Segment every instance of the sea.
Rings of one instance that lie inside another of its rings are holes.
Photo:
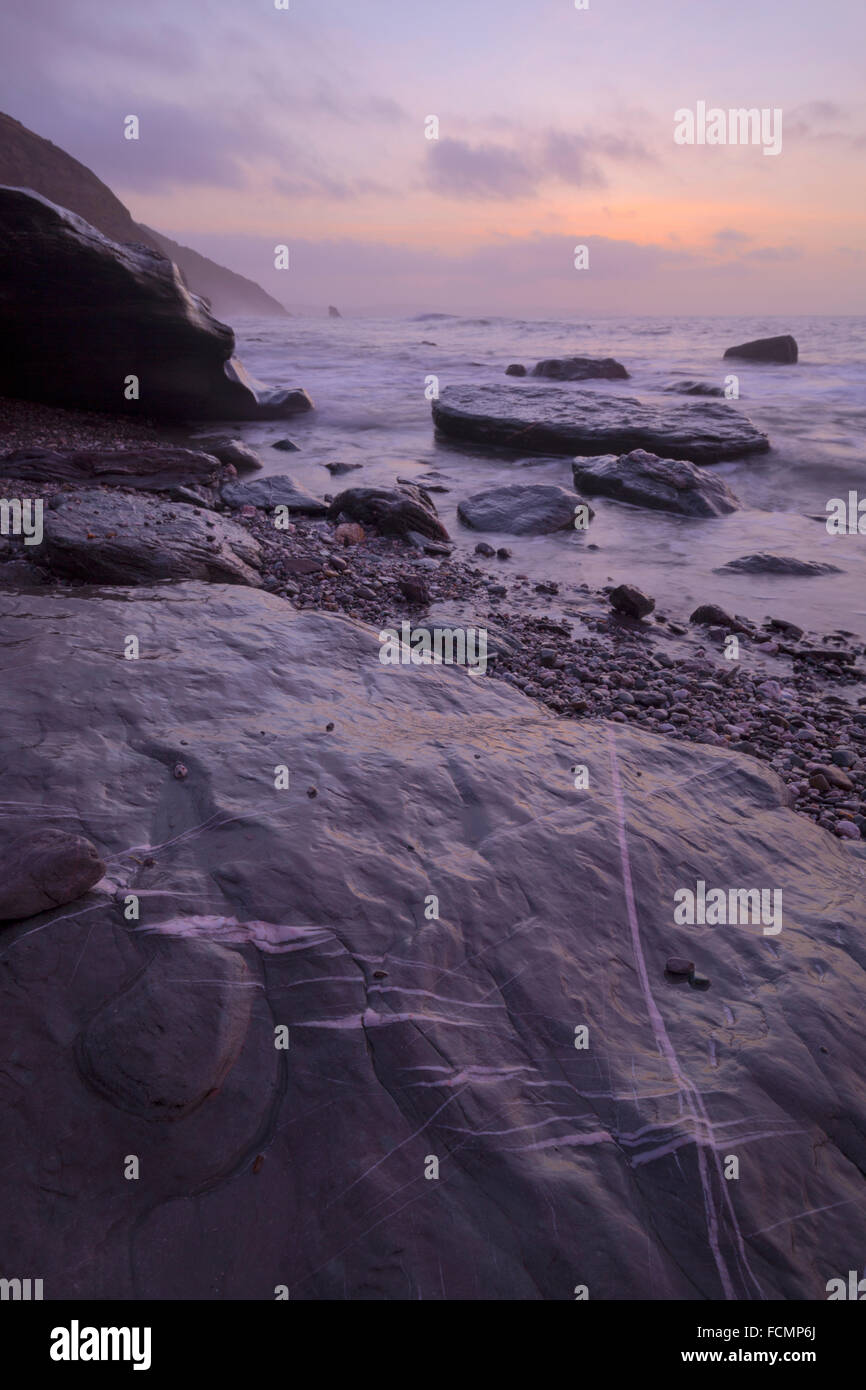
[[[357,485],[387,486],[435,472],[445,490],[432,495],[459,552],[471,554],[480,536],[462,525],[456,513],[460,499],[487,488],[532,480],[573,486],[569,458],[523,459],[435,437],[428,394],[433,376],[439,387],[487,383],[520,388],[521,381],[504,375],[507,364],[574,355],[613,357],[627,367],[629,380],[552,385],[551,389],[623,394],[664,405],[691,400],[699,411],[704,399],[664,393],[665,385],[685,378],[722,386],[732,372],[738,377],[739,400],[728,402],[770,437],[770,452],[712,466],[743,503],[743,509],[724,518],[691,519],[593,498],[596,515],[587,531],[532,537],[484,534],[483,540],[512,550],[511,571],[559,583],[566,592],[582,584],[633,583],[655,597],[659,611],[681,621],[700,603],[711,602],[754,621],[778,616],[819,634],[843,630],[866,639],[866,535],[828,532],[828,503],[854,492],[866,503],[866,317],[746,318],[742,317],[602,318],[580,322],[427,313],[404,317],[236,319],[237,354],[251,372],[270,386],[307,388],[316,410],[286,421],[243,425],[238,432],[259,452],[266,473],[286,472],[319,496]],[[831,563],[843,573],[802,578],[717,571],[727,562],[759,551]],[[797,365],[769,365],[722,359],[727,346],[779,333],[792,333],[800,346]],[[323,465],[334,460],[361,465],[361,469],[333,479]],[[299,452],[276,451],[272,443],[289,436]]]

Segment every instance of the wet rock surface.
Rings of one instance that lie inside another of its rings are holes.
[[[7,795],[32,830],[60,815],[100,848],[109,878],[61,923],[52,914],[3,928],[0,1027],[16,1053],[0,1096],[0,1194],[11,1217],[0,1235],[1,1263],[40,1270],[48,1298],[272,1298],[277,1283],[296,1298],[572,1298],[575,1281],[599,1298],[823,1298],[827,1270],[846,1269],[863,1240],[862,1042],[853,1027],[864,985],[861,854],[792,812],[781,780],[752,757],[609,722],[558,720],[506,684],[447,667],[389,668],[380,664],[377,630],[244,588],[186,584],[112,593],[0,594],[0,659],[17,670],[0,729]],[[716,884],[775,885],[784,889],[784,930],[773,939],[747,927],[676,928],[672,895],[699,877]],[[706,684],[707,673],[649,666],[644,638],[632,637],[650,692],[659,679]],[[116,658],[128,631],[146,634],[147,668],[130,671]],[[692,989],[667,983],[664,963],[681,954],[696,966]],[[121,1158],[135,1152],[147,1181],[123,1183]],[[725,1182],[722,1158],[741,1153],[745,1180]],[[546,642],[557,656],[574,644],[549,621]],[[164,1070],[172,1046],[190,1056],[186,1074]],[[124,921],[125,894],[139,894],[140,920]],[[274,764],[291,767],[290,788],[275,790]],[[532,625],[509,614],[508,630],[529,640]],[[439,1181],[423,1178],[428,1155],[440,1158]],[[424,916],[429,892],[439,896],[439,918]],[[573,767],[588,769],[589,786],[575,790]],[[588,1049],[574,1047],[577,1026],[589,1028]],[[290,1048],[274,1048],[279,1026],[289,1028]],[[752,1158],[774,1181],[751,1180]]]
[[[111,484],[157,490],[180,484],[213,485],[223,473],[222,464],[236,461],[207,452],[163,445],[134,445],[123,449],[34,450],[28,449],[14,450],[0,456],[0,472],[35,481],[68,482],[83,486],[87,484]]]
[[[528,456],[534,453],[588,455],[646,450],[670,458],[709,463],[765,451],[770,442],[731,402],[649,404],[631,397],[552,387],[481,386],[447,386],[432,404],[433,423],[443,436],[475,443],[507,448]]]
[[[465,525],[478,531],[501,531],[516,535],[545,534],[573,527],[575,522],[575,508],[583,501],[575,492],[555,484],[513,484],[476,493],[459,504],[458,515]],[[589,519],[593,514],[592,509],[585,503]]]
[[[279,505],[286,505],[293,511],[312,516],[324,516],[328,511],[328,504],[319,499],[302,487],[288,474],[279,474],[226,484],[221,491],[222,500],[234,507],[250,505],[260,508],[271,509]]]
[[[740,509],[740,503],[726,483],[720,478],[686,460],[662,458],[641,449],[622,455],[604,454],[592,457],[578,457],[572,464],[575,485],[588,495],[599,495],[640,506],[698,517],[721,516]]]
[[[259,585],[260,550],[257,542],[235,522],[186,503],[170,503],[140,494],[86,489],[54,497],[44,516],[44,542],[39,548],[39,562],[53,574],[82,582],[130,585],[193,578],[243,584]]]
[[[76,900],[85,894],[102,877],[105,867],[95,846],[82,836],[59,829],[45,827],[20,834],[6,832],[0,842],[0,921],[24,918]]]
[[[384,534],[404,536],[413,531],[433,540],[448,541],[448,533],[438,517],[434,503],[424,489],[407,483],[395,489],[359,487],[345,490],[335,497],[328,510],[329,519],[336,521],[343,520],[373,527]]]

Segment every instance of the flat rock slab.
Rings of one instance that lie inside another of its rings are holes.
[[[289,474],[263,476],[250,481],[225,484],[221,491],[222,500],[228,504],[237,507],[248,505],[270,510],[279,505],[288,506],[290,510],[311,516],[324,517],[328,512],[328,505],[299,485]]]
[[[642,450],[635,450],[628,454],[579,457],[573,461],[573,474],[576,487],[589,495],[598,495],[644,507],[698,517],[720,516],[740,509],[741,504],[724,481],[687,460],[662,458]]]
[[[0,1268],[42,1276],[46,1299],[269,1299],[285,1284],[292,1299],[571,1299],[577,1282],[599,1299],[824,1300],[826,1280],[866,1247],[864,1037],[857,1020],[866,988],[861,855],[787,807],[783,783],[751,757],[602,723],[558,720],[508,685],[449,666],[383,666],[377,631],[340,617],[297,609],[262,590],[193,583],[124,591],[0,594],[4,794],[22,831],[59,822],[95,842],[118,889],[0,931],[0,1049],[6,1061],[0,1097]],[[783,931],[769,938],[756,926],[675,926],[675,893],[697,884],[782,889]],[[713,986],[706,994],[664,974],[670,956],[685,956]],[[128,633],[141,634],[144,661],[119,658]],[[123,1181],[125,1154],[139,1155],[142,1182]],[[726,1154],[740,1154],[740,1181],[724,1180]],[[124,920],[123,897],[139,894],[140,920]],[[591,790],[574,791],[574,766],[586,766]],[[440,1158],[440,1180],[424,1180],[429,1154]],[[290,768],[289,788],[274,788],[275,765]],[[588,1049],[574,1047],[578,1027],[588,1027]],[[430,893],[438,895],[439,917],[424,913]],[[274,1048],[282,1024],[290,1047]]]
[[[780,335],[773,337],[754,340],[727,349],[724,354],[724,358],[738,358],[746,360],[786,364],[795,364],[798,360],[798,346],[795,339],[790,335]]]
[[[486,385],[446,387],[432,406],[434,424],[441,435],[474,443],[504,447],[521,453],[580,454],[626,453],[636,448],[697,463],[711,463],[769,449],[769,440],[729,403],[713,402],[648,405],[634,398],[567,389]]]
[[[572,381],[591,379],[627,379],[630,375],[623,365],[611,358],[570,357],[561,359],[546,359],[537,363],[532,372],[532,376],[551,380]]]
[[[186,484],[213,485],[223,472],[222,461],[217,455],[184,448],[136,445],[122,450],[81,449],[65,451],[28,449],[13,451],[0,457],[0,470],[17,477],[46,482],[100,483],[152,490]]]
[[[570,489],[553,484],[514,484],[479,492],[458,504],[458,514],[462,522],[470,528],[481,531],[500,531],[515,535],[545,534],[574,527],[575,509],[583,500]],[[591,517],[593,509],[587,508]]]
[[[844,573],[840,568],[828,562],[806,561],[794,557],[780,556],[768,553],[760,553],[737,558],[720,567],[718,572],[732,571],[753,574],[774,574],[792,577],[811,577],[823,575]]]
[[[241,526],[216,514],[185,503],[165,502],[138,494],[87,490],[56,496],[44,514],[44,539],[36,558],[54,574],[88,583],[134,585],[162,580],[199,579],[251,585],[259,585],[260,549],[257,541]]]

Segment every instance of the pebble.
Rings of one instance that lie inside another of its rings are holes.
[[[665,968],[668,973],[678,976],[689,976],[693,974],[695,970],[695,963],[684,957],[672,956],[666,960]]]

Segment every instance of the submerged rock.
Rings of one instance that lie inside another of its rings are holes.
[[[295,1299],[566,1299],[579,1280],[595,1299],[823,1300],[826,1278],[866,1246],[864,1040],[856,1020],[866,986],[861,850],[789,809],[783,784],[754,758],[606,723],[557,719],[505,683],[449,666],[383,666],[378,631],[249,589],[195,583],[118,592],[0,594],[0,655],[16,674],[4,690],[0,743],[5,798],[29,826],[53,811],[100,827],[99,844],[122,893],[140,893],[141,921],[129,924],[113,897],[87,913],[67,909],[3,931],[0,979],[0,1203],[0,1268],[38,1271],[54,1299],[268,1299],[283,1284]],[[669,986],[656,964],[691,950],[696,928],[674,926],[674,893],[700,878],[709,885],[778,886],[785,893],[782,935],[736,925],[697,928],[710,994]],[[725,1182],[723,1156],[740,1151],[773,1181]],[[146,663],[118,659],[127,633],[142,633]],[[137,1154],[146,1183],[122,1182],[125,1154]],[[181,729],[188,781],[172,778]],[[574,766],[587,767],[592,794],[573,790]],[[424,1181],[428,1154],[440,1156],[441,1181]],[[290,787],[274,790],[274,764],[291,769]],[[578,1026],[589,1026],[589,1051],[574,1048]],[[439,896],[439,918],[424,916],[429,893]]]
[[[748,360],[787,364],[792,364],[798,362],[798,346],[795,339],[790,335],[781,335],[747,342],[727,349],[723,354],[724,358],[739,358]]]
[[[535,453],[589,455],[645,449],[669,458],[711,463],[769,449],[769,440],[729,402],[672,403],[668,406],[649,405],[630,397],[553,387],[447,386],[432,404],[433,423],[442,435],[474,443],[508,448],[528,456]]]
[[[256,478],[247,482],[238,482],[226,484],[221,491],[222,500],[234,508],[248,505],[269,510],[279,505],[289,506],[289,510],[311,516],[325,516],[328,512],[328,505],[299,485],[289,474],[279,474]]]
[[[23,919],[63,905],[81,897],[103,877],[105,866],[92,842],[82,836],[62,830],[43,828],[16,835],[0,844],[0,921]]]
[[[458,514],[462,522],[473,529],[483,531],[501,531],[516,535],[544,534],[574,527],[575,508],[583,501],[575,492],[555,484],[513,484],[476,493],[458,504]],[[584,503],[590,518],[594,515],[593,509]]]
[[[808,577],[822,575],[844,573],[839,567],[826,562],[806,561],[791,557],[765,553],[758,553],[735,559],[720,567],[718,572],[734,571],[755,574],[776,574],[794,577]]]
[[[27,189],[2,187],[0,191],[0,295],[3,305],[3,335],[0,347],[0,394],[72,408],[167,418],[243,420],[281,418],[312,408],[310,398],[301,390],[269,390],[253,379],[233,356],[234,331],[210,315],[203,301],[187,290],[174,263],[145,245],[112,242],[82,218]]]
[[[595,378],[604,379],[626,379],[630,376],[624,366],[611,358],[570,357],[562,359],[548,359],[538,362],[532,372],[532,376],[561,381],[575,381]]]
[[[721,516],[740,509],[741,504],[723,480],[683,459],[661,458],[642,449],[622,455],[607,454],[575,458],[572,466],[575,485],[590,495],[599,495],[635,505],[697,517]]]
[[[694,396],[715,397],[724,397],[724,389],[720,386],[689,379],[672,382],[663,388],[666,393],[682,394]]]
[[[527,370],[524,364],[514,363],[508,366],[505,370],[505,374],[514,377],[525,377],[527,374]]]
[[[90,583],[133,585],[162,580],[201,579],[258,586],[261,557],[258,542],[236,523],[186,503],[163,502],[150,497],[118,491],[85,490],[55,496],[44,514],[44,538],[38,559],[52,574]]]
[[[337,495],[329,507],[328,514],[331,520],[338,521],[342,518],[375,528],[384,534],[406,536],[414,530],[427,539],[448,541],[448,533],[438,517],[435,506],[424,489],[404,483],[396,489],[358,487],[346,490]]]

